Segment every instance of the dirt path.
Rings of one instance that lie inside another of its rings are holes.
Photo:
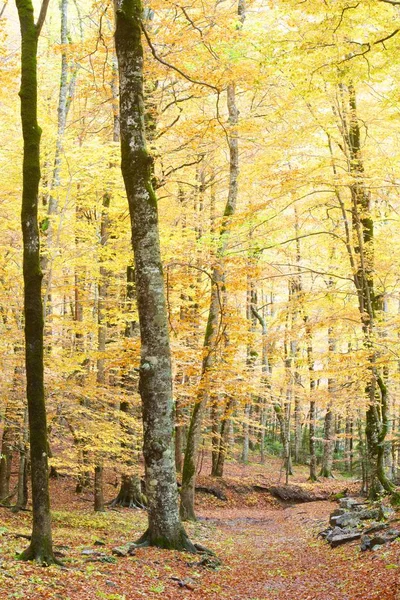
[[[398,571],[400,545],[394,544],[375,553],[361,553],[357,543],[331,550],[324,541],[317,539],[316,534],[327,526],[327,515],[337,505],[327,502],[315,502],[280,510],[261,511],[241,510],[208,512],[206,523],[215,525],[217,531],[223,538],[220,543],[222,552],[225,556],[224,571],[229,570],[229,574],[223,573],[224,583],[221,588],[219,597],[234,600],[270,600],[278,598],[282,600],[397,600],[396,590],[400,592]],[[224,551],[222,546],[232,539],[230,547]]]
[[[224,503],[208,495],[199,498],[198,513],[201,518],[198,523],[186,525],[191,538],[215,550],[223,565],[216,571],[198,564],[200,557],[152,548],[138,549],[133,556],[116,559],[112,554],[113,547],[136,540],[145,529],[147,519],[145,511],[119,510],[94,515],[90,504],[72,493],[69,481],[58,483],[53,519],[55,544],[63,553],[66,569],[53,568],[45,569],[15,560],[16,554],[26,546],[26,540],[15,535],[30,533],[30,513],[14,514],[4,509],[0,516],[0,599],[43,600],[47,599],[70,600],[361,600],[400,600],[399,574],[400,544],[395,542],[375,552],[361,553],[357,542],[333,550],[322,540],[317,538],[317,533],[326,527],[329,514],[336,504],[328,502],[314,502],[283,509],[275,506],[273,500],[266,494],[254,494],[241,488]]]

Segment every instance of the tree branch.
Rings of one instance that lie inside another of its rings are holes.
[[[8,3],[8,0],[5,0],[3,6],[0,11],[0,18],[2,17],[4,13]]]
[[[219,94],[219,90],[217,87],[205,82],[199,81],[192,78],[177,67],[167,62],[163,58],[159,57],[145,28],[143,23],[141,23],[141,28],[146,39],[148,45],[154,58],[159,62],[165,66],[173,70],[178,73],[183,77],[190,82],[194,84],[203,86],[207,87],[211,89]]]
[[[43,0],[42,3],[37,23],[36,24],[36,28],[38,38],[39,36],[42,28],[45,21],[46,15],[50,0]]]

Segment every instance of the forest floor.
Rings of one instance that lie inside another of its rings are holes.
[[[136,540],[146,527],[146,512],[124,509],[110,509],[103,513],[93,513],[89,495],[75,495],[73,480],[62,478],[52,482],[54,543],[66,567],[43,568],[16,560],[16,556],[29,542],[19,535],[30,534],[30,512],[16,514],[2,507],[0,514],[0,598],[83,600],[189,599],[198,600],[400,600],[400,543],[394,542],[374,552],[361,552],[357,542],[333,549],[316,535],[327,527],[329,514],[338,505],[334,502],[322,501],[283,507],[266,492],[253,492],[250,486],[277,484],[279,475],[279,462],[272,458],[265,467],[255,463],[246,467],[228,463],[224,480],[217,484],[223,487],[228,500],[220,500],[208,494],[199,493],[197,509],[200,521],[186,525],[190,538],[214,550],[222,564],[217,569],[199,565],[200,556],[150,548],[136,550],[133,556],[118,558],[112,555],[112,548]],[[347,487],[354,491],[358,485],[342,479],[326,483],[316,483],[316,489],[328,486],[335,492]],[[306,470],[298,469],[292,482],[312,489],[306,482]],[[201,485],[215,485],[215,481],[203,476],[200,480]],[[116,491],[108,485],[109,498]]]

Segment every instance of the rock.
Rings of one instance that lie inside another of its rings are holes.
[[[379,509],[373,508],[371,509],[364,509],[359,512],[357,516],[362,520],[370,520],[374,519],[375,520],[379,519]]]
[[[334,526],[337,524],[337,518],[342,515],[345,514],[345,511],[346,510],[338,508],[340,509],[335,509],[330,515],[329,525]]]
[[[388,528],[390,524],[385,523],[373,522],[368,528],[364,530],[364,534],[368,535],[369,534],[378,532]]]
[[[117,584],[114,582],[110,580],[106,580],[106,585],[110,587],[117,587]]]
[[[359,525],[360,521],[360,519],[357,514],[357,513],[350,512],[344,514],[337,517],[336,521],[336,525],[342,528],[355,528]]]
[[[380,504],[379,508],[378,509],[379,514],[378,515],[378,519],[382,520],[386,520],[392,517],[395,513],[395,511],[390,507]]]
[[[86,549],[82,550],[81,554],[87,556],[97,555],[99,554],[96,550],[90,549]]]
[[[383,533],[379,535],[374,536],[370,538],[369,548],[373,549],[382,545],[392,542],[396,539],[400,537],[400,530],[393,529],[389,529]]]
[[[331,527],[328,528],[318,533],[317,537],[323,537],[321,538],[326,539],[331,532],[332,531]]]
[[[179,580],[178,583],[179,587],[188,589],[193,591],[195,588],[195,583],[192,579],[188,578],[183,579],[185,580]]]
[[[340,508],[348,510],[350,510],[361,504],[355,499],[353,498],[342,498],[340,499],[339,500],[339,504]]]
[[[330,544],[333,549],[338,546],[361,538],[361,532],[355,530],[353,531],[343,530],[339,528],[335,528],[327,537],[327,540]]]
[[[283,485],[279,486],[272,486],[267,489],[273,496],[285,502],[299,503],[303,503],[323,500],[327,500],[330,495],[328,491],[324,492],[316,493],[311,492],[299,486],[291,485]]]
[[[361,551],[365,551],[369,549],[371,549],[371,537],[367,535],[362,535],[361,540]]]
[[[101,540],[95,540],[94,545],[97,546],[105,546],[106,544],[107,543]]]
[[[124,545],[112,549],[112,554],[113,554],[120,557],[124,557],[135,555],[136,545],[132,543],[128,543]]]

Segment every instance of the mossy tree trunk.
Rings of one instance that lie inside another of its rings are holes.
[[[340,87],[341,102],[345,108],[340,125],[347,153],[348,169],[353,181],[350,186],[351,204],[351,229],[354,242],[350,245],[346,212],[341,204],[347,229],[346,234],[349,253],[358,300],[361,323],[364,337],[364,345],[368,353],[368,364],[369,380],[366,387],[368,405],[366,413],[366,430],[368,469],[368,491],[370,499],[376,498],[382,491],[393,492],[394,486],[387,478],[384,467],[385,440],[388,430],[388,407],[387,390],[383,374],[377,363],[378,354],[375,343],[377,317],[381,309],[379,296],[376,292],[374,282],[374,223],[370,208],[371,200],[370,193],[365,184],[365,174],[361,148],[361,134],[354,86],[350,83],[346,87],[343,83]]]
[[[153,170],[151,158],[147,151],[144,120],[143,75],[143,50],[141,38],[142,14],[143,9],[141,0],[115,0],[116,25],[115,40],[119,71],[120,99],[120,122],[122,170],[130,211],[135,268],[136,288],[141,340],[141,360],[139,374],[139,388],[143,409],[145,476],[148,505],[148,528],[138,543],[182,550],[195,550],[194,545],[189,541],[181,523],[178,510],[178,499],[173,442],[174,419],[173,414],[171,360],[163,275],[160,252],[157,201],[152,185]]]
[[[40,30],[44,20],[48,2],[43,3],[37,24],[35,24],[33,7],[31,0],[16,0],[21,32],[21,85],[20,90],[22,127],[24,144],[23,159],[23,178],[21,219],[23,238],[24,315],[25,319],[25,351],[31,463],[33,528],[30,546],[20,555],[23,560],[35,560],[42,564],[50,564],[56,562],[53,554],[48,476],[48,451],[43,366],[43,316],[41,291],[42,275],[40,267],[40,251],[38,221],[38,194],[40,178],[40,146],[41,130],[37,121],[37,49]]]

